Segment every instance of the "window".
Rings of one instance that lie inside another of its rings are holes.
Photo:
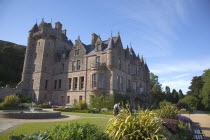
[[[64,63],[62,63],[62,71],[64,71],[65,67]]]
[[[48,85],[48,80],[45,80],[45,89],[47,89]]]
[[[120,90],[123,91],[123,77],[120,77]]]
[[[140,94],[143,94],[144,88],[140,88]]]
[[[34,59],[38,58],[37,57],[37,53],[34,54]]]
[[[66,56],[64,52],[62,55],[63,60],[64,58],[65,60],[65,56]]]
[[[61,79],[59,79],[59,87],[57,88],[61,89]]]
[[[138,66],[134,65],[133,64],[132,70],[132,74],[135,74],[136,75],[137,71],[136,73],[137,68],[136,67]]]
[[[40,42],[38,42],[38,46],[40,46]]]
[[[84,89],[84,77],[80,77],[79,81],[80,79],[79,83],[80,81],[80,90],[83,89]]]
[[[71,86],[72,78],[69,78],[69,90],[71,90]]]
[[[79,96],[79,101],[82,101],[83,96]]]
[[[128,64],[128,72],[130,75],[130,64]]]
[[[137,92],[137,82],[135,80],[133,83],[133,88],[134,92]]]
[[[73,85],[74,83],[73,89],[76,90],[77,90],[77,85],[78,79],[79,78],[75,77],[73,79]]]
[[[77,70],[80,70],[80,60],[77,60]]]
[[[44,99],[46,102],[47,98],[47,95],[45,93],[44,95]]]
[[[117,77],[117,90],[120,90],[120,78],[118,74]]]
[[[54,80],[54,89],[57,89],[57,80]]]
[[[33,89],[34,79],[32,79],[31,85],[31,89]]]
[[[99,65],[100,65],[100,56],[97,56],[96,59],[96,64]]]
[[[118,59],[118,68],[121,69],[121,59]]]
[[[98,82],[98,88],[104,88],[104,74],[99,73]]]
[[[67,104],[71,103],[70,102],[70,96],[67,96]]]
[[[75,71],[76,69],[76,62],[74,60],[72,63],[72,71]]]
[[[92,88],[95,88],[96,86],[96,74],[92,74]]]
[[[76,56],[80,54],[80,50],[78,49],[79,50],[75,50],[75,56]]]
[[[128,80],[128,88],[131,88],[131,82],[132,81]]]

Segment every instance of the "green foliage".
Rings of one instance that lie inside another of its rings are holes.
[[[114,104],[117,103],[122,103],[122,105],[126,105],[128,102],[129,104],[130,97],[127,95],[121,94],[115,91],[114,90],[113,96],[114,100]],[[113,106],[112,107],[113,109]],[[126,106],[124,106],[124,107],[125,107]]]
[[[177,139],[190,140],[192,140],[192,137],[191,132],[188,128],[190,127],[188,126],[189,124],[182,121],[179,121],[178,126],[179,130],[178,128]]]
[[[168,101],[164,100],[165,101],[161,101],[159,104],[160,109],[161,108],[168,105],[172,105],[172,103]]]
[[[203,88],[204,83],[202,79],[202,76],[197,76],[193,77],[193,78],[191,82],[191,85],[189,87],[190,91],[187,92],[187,95],[195,96],[195,97],[199,98],[201,94],[202,86]]]
[[[180,113],[176,106],[174,105],[168,105],[163,107],[162,107],[159,112],[158,115],[159,117],[165,119],[163,118],[170,119],[177,119],[180,114]]]
[[[5,106],[16,106],[20,101],[21,100],[17,97],[19,96],[13,95],[8,95],[10,96],[6,96],[3,103]]]
[[[57,111],[68,112],[72,112],[85,113],[90,113],[90,111],[88,110],[79,110],[75,108],[67,108],[61,107],[59,108],[55,108],[52,110]]]
[[[177,103],[176,106],[179,110],[183,109],[187,109],[185,110],[190,111],[190,107],[187,103],[183,102],[182,103],[181,101]]]
[[[77,108],[81,110],[84,110],[88,108],[88,106],[86,102],[84,101],[79,101],[77,105]]]
[[[26,49],[25,46],[23,46],[12,43],[5,41],[0,40],[0,86],[4,86],[7,84],[12,85],[16,85],[21,79],[21,75],[23,66],[25,50]]]
[[[157,118],[156,113],[151,112],[153,111],[146,110],[144,111],[133,114],[130,114],[132,113],[126,111],[122,114],[120,114],[110,120],[107,126],[107,128],[106,132],[112,140],[113,139],[122,139],[137,140],[154,139],[154,140],[158,139],[165,138],[165,137],[160,131],[162,125],[162,121],[161,120]]]
[[[179,103],[184,103],[188,104],[191,110],[196,110],[199,102],[199,100],[194,96],[186,95],[188,96],[186,96],[182,99],[179,100]]]
[[[74,123],[70,123],[63,125],[59,125],[54,128],[43,133],[36,133],[30,136],[25,136],[21,134],[19,135],[14,135],[10,136],[10,138],[15,138],[10,140],[18,140],[18,138],[22,139],[35,140],[62,140],[66,139],[71,140],[109,140],[108,135],[101,131],[96,125],[92,124],[84,123],[86,124]]]
[[[18,93],[20,94],[16,94],[19,98],[20,99],[20,103],[31,103],[32,102],[32,98],[27,96],[22,95],[24,94]]]
[[[159,83],[158,78],[158,76],[157,76],[152,73],[150,73],[150,92],[152,96],[153,99],[158,106],[159,102],[163,100],[163,96],[164,96],[162,91],[162,87],[160,86],[163,86]]]
[[[204,106],[206,110],[210,110],[210,69],[207,70],[203,72],[205,73],[202,75],[202,79],[204,83],[203,86],[201,95],[202,97],[202,103]]]
[[[112,95],[108,95],[104,94],[100,96],[96,96],[90,95],[90,108],[99,108],[97,109],[105,108],[112,109],[114,105],[114,99]]]

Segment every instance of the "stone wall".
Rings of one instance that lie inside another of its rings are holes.
[[[20,86],[18,86],[15,88],[8,87],[10,86],[8,85],[5,87],[0,87],[0,99],[4,100],[5,97],[11,95],[18,94],[16,93],[21,93],[21,89]]]

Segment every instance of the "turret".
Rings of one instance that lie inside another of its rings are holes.
[[[92,37],[91,45],[95,45],[96,42],[98,38],[98,36],[94,33],[93,32]]]
[[[109,70],[113,71],[116,67],[114,60],[114,56],[115,46],[113,38],[112,37],[109,39],[109,43],[107,49],[107,59],[108,57],[107,62],[107,66]]]
[[[62,24],[60,22],[56,22],[55,25],[55,29],[60,30],[62,30]]]

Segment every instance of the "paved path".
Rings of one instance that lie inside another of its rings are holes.
[[[201,111],[193,111],[193,114],[185,114],[185,116],[186,116],[192,119],[192,120],[195,124],[199,125],[201,129],[203,132],[204,135],[205,133],[205,140],[210,140],[210,115],[206,114],[205,114]]]

